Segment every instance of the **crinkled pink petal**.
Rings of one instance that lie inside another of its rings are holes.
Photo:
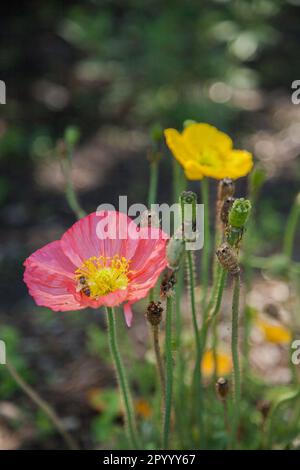
[[[86,260],[93,256],[104,256],[111,257],[116,254],[127,257],[128,255],[128,226],[136,226],[133,221],[125,214],[113,211],[103,211],[98,213],[93,213],[81,219],[73,225],[70,229],[66,231],[61,240],[61,246],[66,256],[68,256],[74,265],[79,266]],[[131,244],[129,248],[134,251],[139,239],[131,240]]]
[[[75,288],[74,275],[75,267],[64,254],[60,246],[60,241],[56,241],[46,245],[41,249],[32,254],[24,263],[25,269],[24,276],[24,280],[28,288],[30,293],[38,305],[50,308],[55,311],[62,311],[75,310],[84,308],[74,297]]]
[[[132,308],[130,303],[126,303],[123,308],[124,312],[125,320],[128,327],[131,327],[133,316]]]

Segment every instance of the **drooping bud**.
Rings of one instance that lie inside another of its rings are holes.
[[[240,229],[244,227],[249,217],[251,209],[251,202],[248,200],[243,198],[239,198],[234,201],[232,206],[229,212],[228,219],[229,223],[232,227]]]
[[[216,387],[216,391],[218,398],[222,401],[226,400],[229,390],[229,384],[227,379],[223,377],[219,377],[217,381],[215,387]]]
[[[216,254],[220,263],[222,267],[233,275],[237,275],[240,273],[240,269],[237,256],[235,254],[233,249],[229,244],[225,242],[217,249]]]
[[[233,196],[235,191],[235,185],[233,180],[229,178],[224,178],[222,181],[221,179],[218,185],[218,194],[217,196],[218,200],[223,201],[225,198]]]
[[[229,212],[235,200],[235,198],[231,197],[226,197],[222,205],[220,213],[220,217],[223,224],[226,226],[228,225],[228,220]]]
[[[160,324],[162,317],[163,308],[160,301],[154,302],[156,301],[151,301],[148,306],[146,312],[146,317],[148,321],[152,326],[156,326]]]
[[[173,271],[178,269],[184,252],[185,250],[185,242],[182,237],[178,239],[175,234],[169,241],[167,245],[166,252],[166,256],[168,264],[168,267]]]
[[[173,290],[176,283],[176,279],[174,271],[169,271],[164,274],[161,284],[160,288],[160,292],[161,298],[171,297],[173,294]]]
[[[197,201],[197,194],[191,191],[183,191],[180,196],[179,198],[179,202],[181,209],[182,222],[182,226],[183,232],[185,227],[185,226],[189,225],[193,227],[196,221]]]

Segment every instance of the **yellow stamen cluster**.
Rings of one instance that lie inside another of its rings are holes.
[[[128,284],[129,264],[130,263],[126,258],[116,255],[112,257],[98,256],[88,258],[75,272],[75,277],[77,284],[77,291],[81,292],[85,295],[93,299],[97,299],[110,293],[119,290],[125,290]]]

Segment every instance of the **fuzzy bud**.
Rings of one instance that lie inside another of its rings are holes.
[[[162,298],[171,297],[173,294],[173,290],[176,283],[176,279],[175,274],[173,271],[169,271],[165,273],[161,283],[160,290],[160,294]]]
[[[172,270],[177,270],[179,267],[181,259],[185,250],[185,243],[183,239],[178,238],[174,235],[169,241],[167,245],[166,252],[166,256],[168,264],[168,267]]]
[[[74,126],[70,126],[66,128],[64,135],[64,139],[67,145],[72,148],[78,143],[80,136],[80,132],[78,128]]]
[[[225,178],[219,182],[218,189],[218,200],[222,201],[226,198],[228,197],[232,197],[235,191],[235,185],[233,180],[229,178]]]
[[[230,225],[235,228],[239,228],[239,229],[244,227],[249,217],[251,209],[251,202],[248,200],[243,198],[239,198],[234,201],[232,206],[229,212],[228,220]]]
[[[151,301],[148,306],[147,309],[146,313],[146,317],[148,321],[152,326],[156,326],[159,325],[162,319],[162,315],[163,309],[161,306],[161,302],[160,301],[154,302],[156,301]]]
[[[229,212],[232,206],[235,199],[232,197],[226,197],[224,201],[223,202],[220,213],[220,217],[223,224],[226,226],[228,225],[228,218]]]
[[[219,377],[217,381],[215,387],[216,387],[216,391],[218,398],[222,401],[224,401],[227,397],[229,390],[229,384],[227,379],[222,377]]]

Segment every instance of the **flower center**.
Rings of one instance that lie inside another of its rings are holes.
[[[131,262],[126,259],[127,258],[116,255],[113,257],[107,257],[103,256],[95,257],[91,257],[85,261],[75,272],[75,277],[77,284],[77,292],[80,292],[93,299],[97,299],[117,290],[125,290],[128,284],[129,264]]]

